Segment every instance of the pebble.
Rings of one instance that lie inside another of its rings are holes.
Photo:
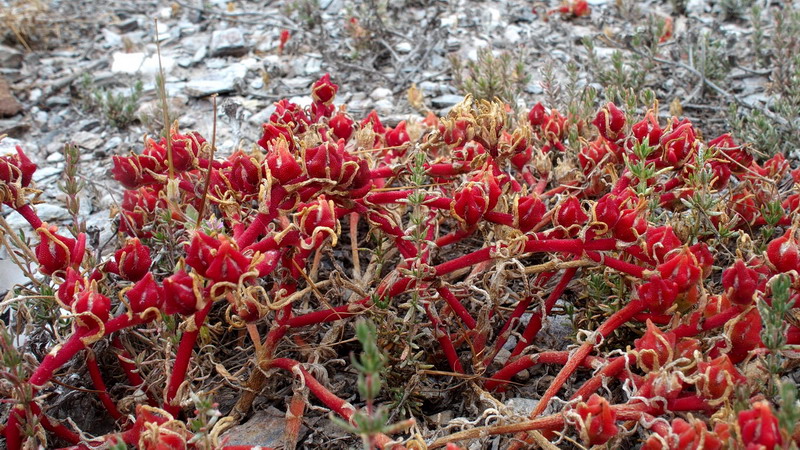
[[[411,43],[404,41],[399,43],[395,46],[396,51],[401,54],[405,54],[410,53],[413,49],[413,47]]]
[[[4,297],[11,287],[18,284],[22,285],[26,284],[30,281],[22,270],[14,262],[9,259],[0,259],[0,297]]]
[[[395,109],[396,105],[392,100],[386,99],[383,99],[376,101],[374,105],[374,109],[378,112],[379,115],[383,116],[391,113]]]
[[[516,397],[506,400],[505,405],[515,414],[524,417],[528,417],[538,404],[539,400],[532,399],[520,397]]]

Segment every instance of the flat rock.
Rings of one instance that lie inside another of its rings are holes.
[[[435,98],[431,100],[432,105],[437,108],[444,108],[452,106],[459,103],[464,100],[464,96],[453,94],[447,94]]]
[[[185,88],[186,93],[193,97],[205,97],[214,94],[233,92],[236,88],[236,84],[246,77],[247,72],[247,68],[244,64],[236,63],[219,70],[208,72],[203,76],[192,79],[186,83]]]
[[[31,126],[29,121],[25,120],[20,116],[19,117],[4,120],[0,120],[0,135],[7,135],[14,138],[23,136],[30,128]]]
[[[230,28],[228,29],[214,31],[211,38],[210,51],[211,56],[240,56],[248,53],[249,45],[245,39],[243,31],[238,28]]]
[[[4,45],[0,45],[0,67],[17,69],[21,67],[23,60],[23,54],[19,51],[13,48]]]
[[[221,436],[222,440],[227,438],[226,445],[255,446],[277,448],[284,446],[284,433],[287,425],[285,415],[276,408],[271,407],[266,410],[256,412],[250,420],[243,424],[233,427]],[[304,425],[301,425],[299,436],[304,436],[308,430]]]
[[[0,259],[0,297],[4,297],[11,287],[18,284],[24,285],[30,281],[22,270],[14,263],[10,260],[6,259]]]
[[[22,105],[16,100],[12,94],[8,84],[4,78],[0,77],[0,117],[8,117],[13,116],[22,111]]]
[[[49,204],[40,204],[35,207],[37,214],[41,220],[46,222],[50,222],[69,219],[71,215],[67,209],[63,207],[55,205]]]
[[[73,134],[72,139],[79,147],[84,148],[89,150],[93,150],[99,147],[103,143],[103,139],[97,134],[85,131],[80,131]]]

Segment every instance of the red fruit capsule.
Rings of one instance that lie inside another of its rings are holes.
[[[322,103],[326,105],[332,103],[338,90],[338,85],[334,84],[330,81],[330,74],[326,73],[316,82],[312,85],[312,99],[316,102]]]
[[[354,121],[342,112],[339,112],[330,119],[328,123],[335,138],[335,140],[342,139],[348,141],[354,130]]]
[[[656,314],[662,314],[672,307],[677,297],[678,292],[678,288],[674,280],[666,279],[656,276],[643,283],[637,288],[638,298],[647,304],[650,311]]]
[[[386,145],[389,147],[397,147],[401,146],[406,143],[409,142],[410,138],[408,133],[406,129],[406,121],[401,121],[396,127],[387,131],[385,135],[386,141]]]
[[[676,341],[676,335],[672,332],[665,333],[660,330],[648,319],[646,325],[646,333],[640,338],[633,341],[637,352],[637,364],[643,371],[648,372],[657,370],[672,360]]]
[[[763,347],[763,343],[761,339],[762,325],[762,319],[757,309],[752,309],[747,313],[738,319],[730,329],[730,340],[731,346],[728,355],[734,364],[743,361],[749,354],[749,353],[757,348]]]
[[[336,238],[336,231],[338,223],[333,202],[322,195],[316,201],[305,206],[297,215],[297,220],[300,228],[306,235],[314,237],[315,244],[320,244],[323,240],[318,237],[322,233],[326,233],[334,239],[334,245]]]
[[[223,282],[238,283],[242,275],[247,272],[250,264],[250,259],[241,253],[231,239],[224,235],[219,235],[218,238],[220,243],[206,271],[206,277],[215,282]]]
[[[666,261],[658,266],[657,269],[662,278],[671,280],[676,286],[679,292],[684,292],[688,290],[696,284],[700,280],[703,273],[697,258],[688,247],[674,254]]]
[[[186,263],[191,267],[200,275],[205,277],[209,265],[220,245],[219,240],[207,235],[201,231],[196,231],[188,246],[187,250]]]
[[[544,203],[538,196],[533,195],[521,197],[515,204],[514,216],[517,226],[522,232],[526,233],[532,230],[543,218],[546,211],[546,207]]]
[[[164,299],[164,293],[163,289],[154,279],[152,273],[147,272],[145,276],[135,283],[131,289],[127,291],[126,295],[132,312],[138,314],[143,312],[150,308],[161,309]]]
[[[596,394],[592,394],[587,403],[582,402],[577,405],[575,410],[580,419],[579,423],[580,433],[585,443],[589,445],[601,445],[605,443],[613,437],[619,432],[615,423],[616,417],[616,413],[611,408],[607,400]]]
[[[132,238],[127,241],[125,246],[115,252],[114,258],[118,269],[118,274],[124,279],[131,281],[138,281],[148,272],[151,264],[150,249],[142,244],[138,238]]]
[[[79,272],[70,267],[66,269],[66,274],[64,278],[64,282],[59,286],[57,293],[58,300],[64,305],[71,306],[75,300],[78,293],[85,288],[86,282]]]
[[[78,297],[72,306],[73,313],[76,314],[75,325],[77,329],[94,330],[99,329],[102,323],[105,323],[109,318],[110,314],[111,302],[109,298],[92,290],[84,290]]]
[[[766,254],[769,261],[779,272],[788,272],[792,270],[796,270],[800,271],[800,251],[794,230],[788,229],[784,235],[773,240],[767,245]]]
[[[62,271],[69,267],[74,255],[72,254],[76,249],[77,240],[62,236],[56,233],[57,229],[55,226],[48,226],[44,224],[37,231],[40,237],[40,242],[36,248],[35,253],[40,266],[40,271],[45,274],[50,275],[56,272]]]
[[[602,108],[598,112],[592,124],[597,127],[601,136],[611,142],[616,142],[624,137],[624,129],[626,121],[624,112],[617,107],[613,102],[609,102]]]
[[[778,420],[773,413],[769,404],[765,400],[752,405],[751,409],[739,412],[737,421],[739,425],[742,440],[747,449],[768,449],[781,448],[783,441]]]
[[[457,191],[451,204],[451,212],[456,219],[461,223],[463,227],[468,229],[473,227],[478,224],[484,214],[488,211],[489,199],[483,184],[476,182],[469,182]]]
[[[745,306],[752,304],[754,300],[754,296],[758,287],[759,279],[759,273],[755,270],[748,267],[741,259],[737,259],[733,266],[722,272],[722,284],[726,295],[731,302]]]
[[[643,120],[631,126],[631,130],[633,135],[639,143],[644,143],[652,147],[658,146],[662,134],[662,130],[655,116],[652,111],[649,111]]]
[[[555,214],[553,216],[553,222],[555,226],[560,226],[568,229],[581,226],[586,223],[589,217],[584,210],[579,200],[575,197],[571,196],[556,206]]]
[[[327,142],[306,150],[303,156],[304,164],[307,175],[311,178],[329,179],[330,180],[339,181],[342,170],[344,148],[344,144],[340,141],[338,145],[333,143]]]
[[[294,156],[290,152],[288,142],[284,139],[278,139],[269,145],[265,161],[272,177],[276,179],[283,185],[284,185],[298,177],[302,174],[302,168]]]
[[[717,434],[709,431],[704,421],[690,418],[690,422],[687,422],[680,418],[675,418],[672,422],[669,431],[659,427],[656,432],[648,438],[641,450],[670,450],[675,449],[698,450],[718,450],[722,448],[722,442]]]
[[[545,121],[546,117],[546,111],[544,107],[541,102],[537,102],[530,111],[528,115],[529,122],[533,127],[537,127],[543,125]]]
[[[171,315],[177,313],[184,315],[189,315],[197,311],[198,299],[194,289],[194,280],[185,270],[181,269],[172,275],[163,280],[164,300],[164,312]]]
[[[717,402],[722,401],[730,397],[733,393],[735,386],[739,383],[744,383],[746,379],[736,368],[731,361],[728,355],[723,355],[709,362],[702,361],[698,363],[698,370],[701,375],[696,384],[700,394],[711,401]]]

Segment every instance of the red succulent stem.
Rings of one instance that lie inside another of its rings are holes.
[[[357,301],[341,306],[323,310],[317,311],[300,316],[289,318],[285,324],[291,328],[295,328],[339,320],[361,314],[371,307],[371,297],[366,297]],[[386,295],[390,298],[394,297],[405,291],[411,282],[410,278],[405,277],[396,280]],[[379,288],[377,296],[382,297],[384,290]]]
[[[436,289],[439,294],[447,303],[453,311],[464,323],[469,329],[474,329],[477,324],[476,320],[471,316],[469,312],[452,292],[449,288],[443,286]]]
[[[677,327],[673,330],[677,338],[693,336],[702,332],[717,328],[722,326],[742,312],[738,306],[733,306],[707,319],[701,323],[684,324]]]
[[[438,238],[435,242],[435,246],[439,248],[454,244],[473,234],[476,228],[471,226],[469,229],[458,229]]]
[[[239,248],[243,248],[247,247],[251,244],[266,230],[267,226],[277,215],[277,207],[271,204],[269,212],[258,212],[253,220],[247,228],[236,238],[236,242]]]
[[[68,338],[66,342],[59,347],[53,348],[43,360],[30,377],[29,382],[35,389],[40,389],[51,377],[53,373],[67,362],[81,350],[85,347],[84,339],[96,333],[91,330],[82,330],[75,332]]]
[[[433,328],[433,332],[443,351],[452,371],[460,374],[464,374],[464,371],[455,348],[445,325],[442,324],[435,309],[431,306],[430,302],[424,302],[424,308]]]
[[[599,254],[590,251],[614,250],[617,245],[617,240],[608,238],[585,242],[579,239],[552,239],[530,240],[525,244],[523,253],[542,253],[546,252],[580,254],[584,252],[594,253],[601,263],[605,263],[605,258],[601,258]],[[485,247],[470,253],[435,266],[435,277],[439,277],[463,268],[470,267],[479,263],[492,259],[492,252],[498,250],[494,247]]]
[[[509,360],[521,354],[524,349],[533,342],[541,329],[544,319],[550,312],[557,301],[562,295],[577,272],[577,268],[568,268],[564,273],[558,283],[550,293],[545,301],[545,309],[538,314],[533,315],[530,320],[523,333],[521,338],[512,352]]]
[[[136,388],[143,386],[145,382],[139,373],[137,368],[133,362],[133,358],[124,346],[118,336],[113,336],[111,343],[112,347],[117,351],[117,358],[131,386]],[[145,392],[148,398],[148,403],[152,406],[156,405],[155,400],[149,389],[144,388]]]
[[[636,314],[642,311],[646,308],[646,303],[636,300],[629,303],[606,320],[589,339],[578,348],[568,362],[562,369],[548,388],[541,398],[535,409],[531,413],[530,417],[535,417],[540,414],[545,409],[552,398],[556,395],[563,385],[599,342],[595,342],[597,336],[604,338],[611,334],[612,332],[628,321]]]
[[[586,400],[601,387],[605,379],[618,376],[619,373],[626,367],[626,363],[634,362],[635,358],[631,354],[614,358],[607,364],[596,374],[582,385],[572,396],[570,400],[579,399]]]
[[[94,353],[89,349],[87,349],[86,356],[86,365],[91,379],[98,396],[106,409],[116,422],[124,416],[119,411],[109,394],[98,365]]]
[[[273,367],[282,369],[297,374],[302,377],[303,382],[310,392],[326,406],[346,420],[351,422],[356,409],[348,402],[342,399],[334,394],[315,379],[298,361],[286,358],[277,358],[269,361],[264,369]],[[387,436],[380,433],[372,437],[376,444],[381,448],[386,448],[393,440]],[[405,447],[399,444],[388,447],[397,450],[405,449]]]
[[[35,230],[41,227],[43,223],[41,219],[38,216],[33,207],[29,204],[25,204],[16,208],[17,212],[22,215],[31,226]]]
[[[605,266],[637,278],[646,278],[648,270],[639,266],[619,259],[595,252],[586,252],[587,256],[593,260]]]
[[[206,305],[199,311],[195,313],[192,320],[193,325],[192,329],[183,333],[176,355],[176,359],[170,377],[165,396],[163,409],[175,417],[180,411],[180,405],[173,403],[179,388],[185,380],[186,375],[194,347],[201,328],[213,304],[212,300],[207,300]]]
[[[565,365],[570,359],[570,354],[566,351],[549,351],[526,355],[519,358],[508,364],[489,378],[485,384],[485,389],[489,391],[497,390],[503,393],[510,379],[521,371],[526,370],[539,364],[556,364]],[[592,368],[595,361],[604,362],[605,358],[588,357],[580,363],[581,367]]]

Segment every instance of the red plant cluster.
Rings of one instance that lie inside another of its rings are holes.
[[[502,105],[466,100],[440,120],[386,127],[374,111],[359,122],[333,103],[338,88],[327,75],[313,85],[311,107],[304,108],[285,100],[279,101],[256,147],[213,160],[211,144],[197,133],[182,133],[173,128],[168,138],[147,140],[142,153],[114,157],[113,176],[125,189],[118,229],[129,237],[111,257],[95,267],[86,265],[85,236],[69,237],[39,220],[26,195],[35,166],[21,153],[0,159],[0,191],[3,203],[25,216],[41,238],[35,252],[42,273],[48,275],[61,306],[72,314],[73,333],[49,352],[27,379],[33,391],[45,389],[64,363],[103,340],[111,341],[132,386],[141,385],[143,368],[132,367],[117,339],[121,331],[172,316],[185,322],[166,386],[147,389],[149,405],[139,404],[131,418],[120,413],[98,370],[91,370],[96,389],[120,428],[118,433],[87,440],[69,425],[52,420],[35,399],[16,399],[4,430],[8,449],[22,448],[28,423],[36,419],[47,430],[83,449],[119,442],[146,448],[191,448],[192,435],[184,425],[185,383],[200,330],[210,320],[225,317],[231,326],[248,330],[256,345],[255,368],[236,409],[246,411],[265,382],[262,370],[281,369],[301,378],[318,402],[349,421],[355,408],[317,381],[300,360],[277,357],[284,338],[305,329],[358,316],[413,294],[427,316],[420,319],[439,345],[427,358],[444,355],[445,369],[466,376],[489,392],[505,391],[514,376],[540,363],[561,367],[528,420],[513,426],[470,430],[429,443],[432,448],[464,437],[537,430],[546,438],[571,426],[586,445],[604,444],[639,422],[644,449],[771,448],[799,440],[797,430],[779,428],[775,407],[759,394],[761,382],[743,373],[766,350],[760,336],[764,325],[756,301],[771,303],[771,278],[784,272],[792,276],[791,298],[798,299],[799,229],[791,224],[800,194],[777,186],[800,179],[781,155],[760,164],[727,134],[705,142],[689,120],[675,118],[663,123],[652,110],[636,122],[611,102],[600,109],[590,126],[537,103],[523,122],[515,124]],[[586,272],[617,277],[628,293],[617,309],[586,334],[575,351],[539,351],[534,343],[554,305]],[[345,285],[359,298],[331,297],[316,303],[310,274],[331,247],[345,247],[343,227],[353,241],[352,280]],[[358,248],[366,235],[360,225],[387,238],[398,255],[369,279],[360,269]],[[524,283],[500,287],[479,305],[464,287],[483,274],[500,275],[510,261],[518,262]],[[701,195],[714,199],[717,210],[703,218],[707,234],[678,228],[679,219]],[[768,236],[762,249],[744,237],[735,256],[723,256],[721,232],[747,236],[767,227],[784,231]],[[600,345],[627,326],[643,330],[617,352],[600,352]],[[614,378],[624,386],[628,400],[603,398],[600,388]],[[565,384],[579,368],[595,368],[593,376],[565,393]],[[573,400],[552,416],[541,415],[559,393]],[[172,248],[156,236],[166,223],[176,238]],[[402,442],[377,434],[373,443],[403,448]],[[568,128],[578,126],[582,142],[567,142]],[[790,325],[786,340],[796,344],[800,330]],[[500,351],[516,336],[509,358]],[[413,184],[414,177],[424,176],[430,184]],[[258,325],[266,325],[267,337],[260,338]],[[170,259],[162,255],[171,248],[178,252]],[[748,397],[734,401],[745,386]],[[523,432],[517,442],[533,439]]]

